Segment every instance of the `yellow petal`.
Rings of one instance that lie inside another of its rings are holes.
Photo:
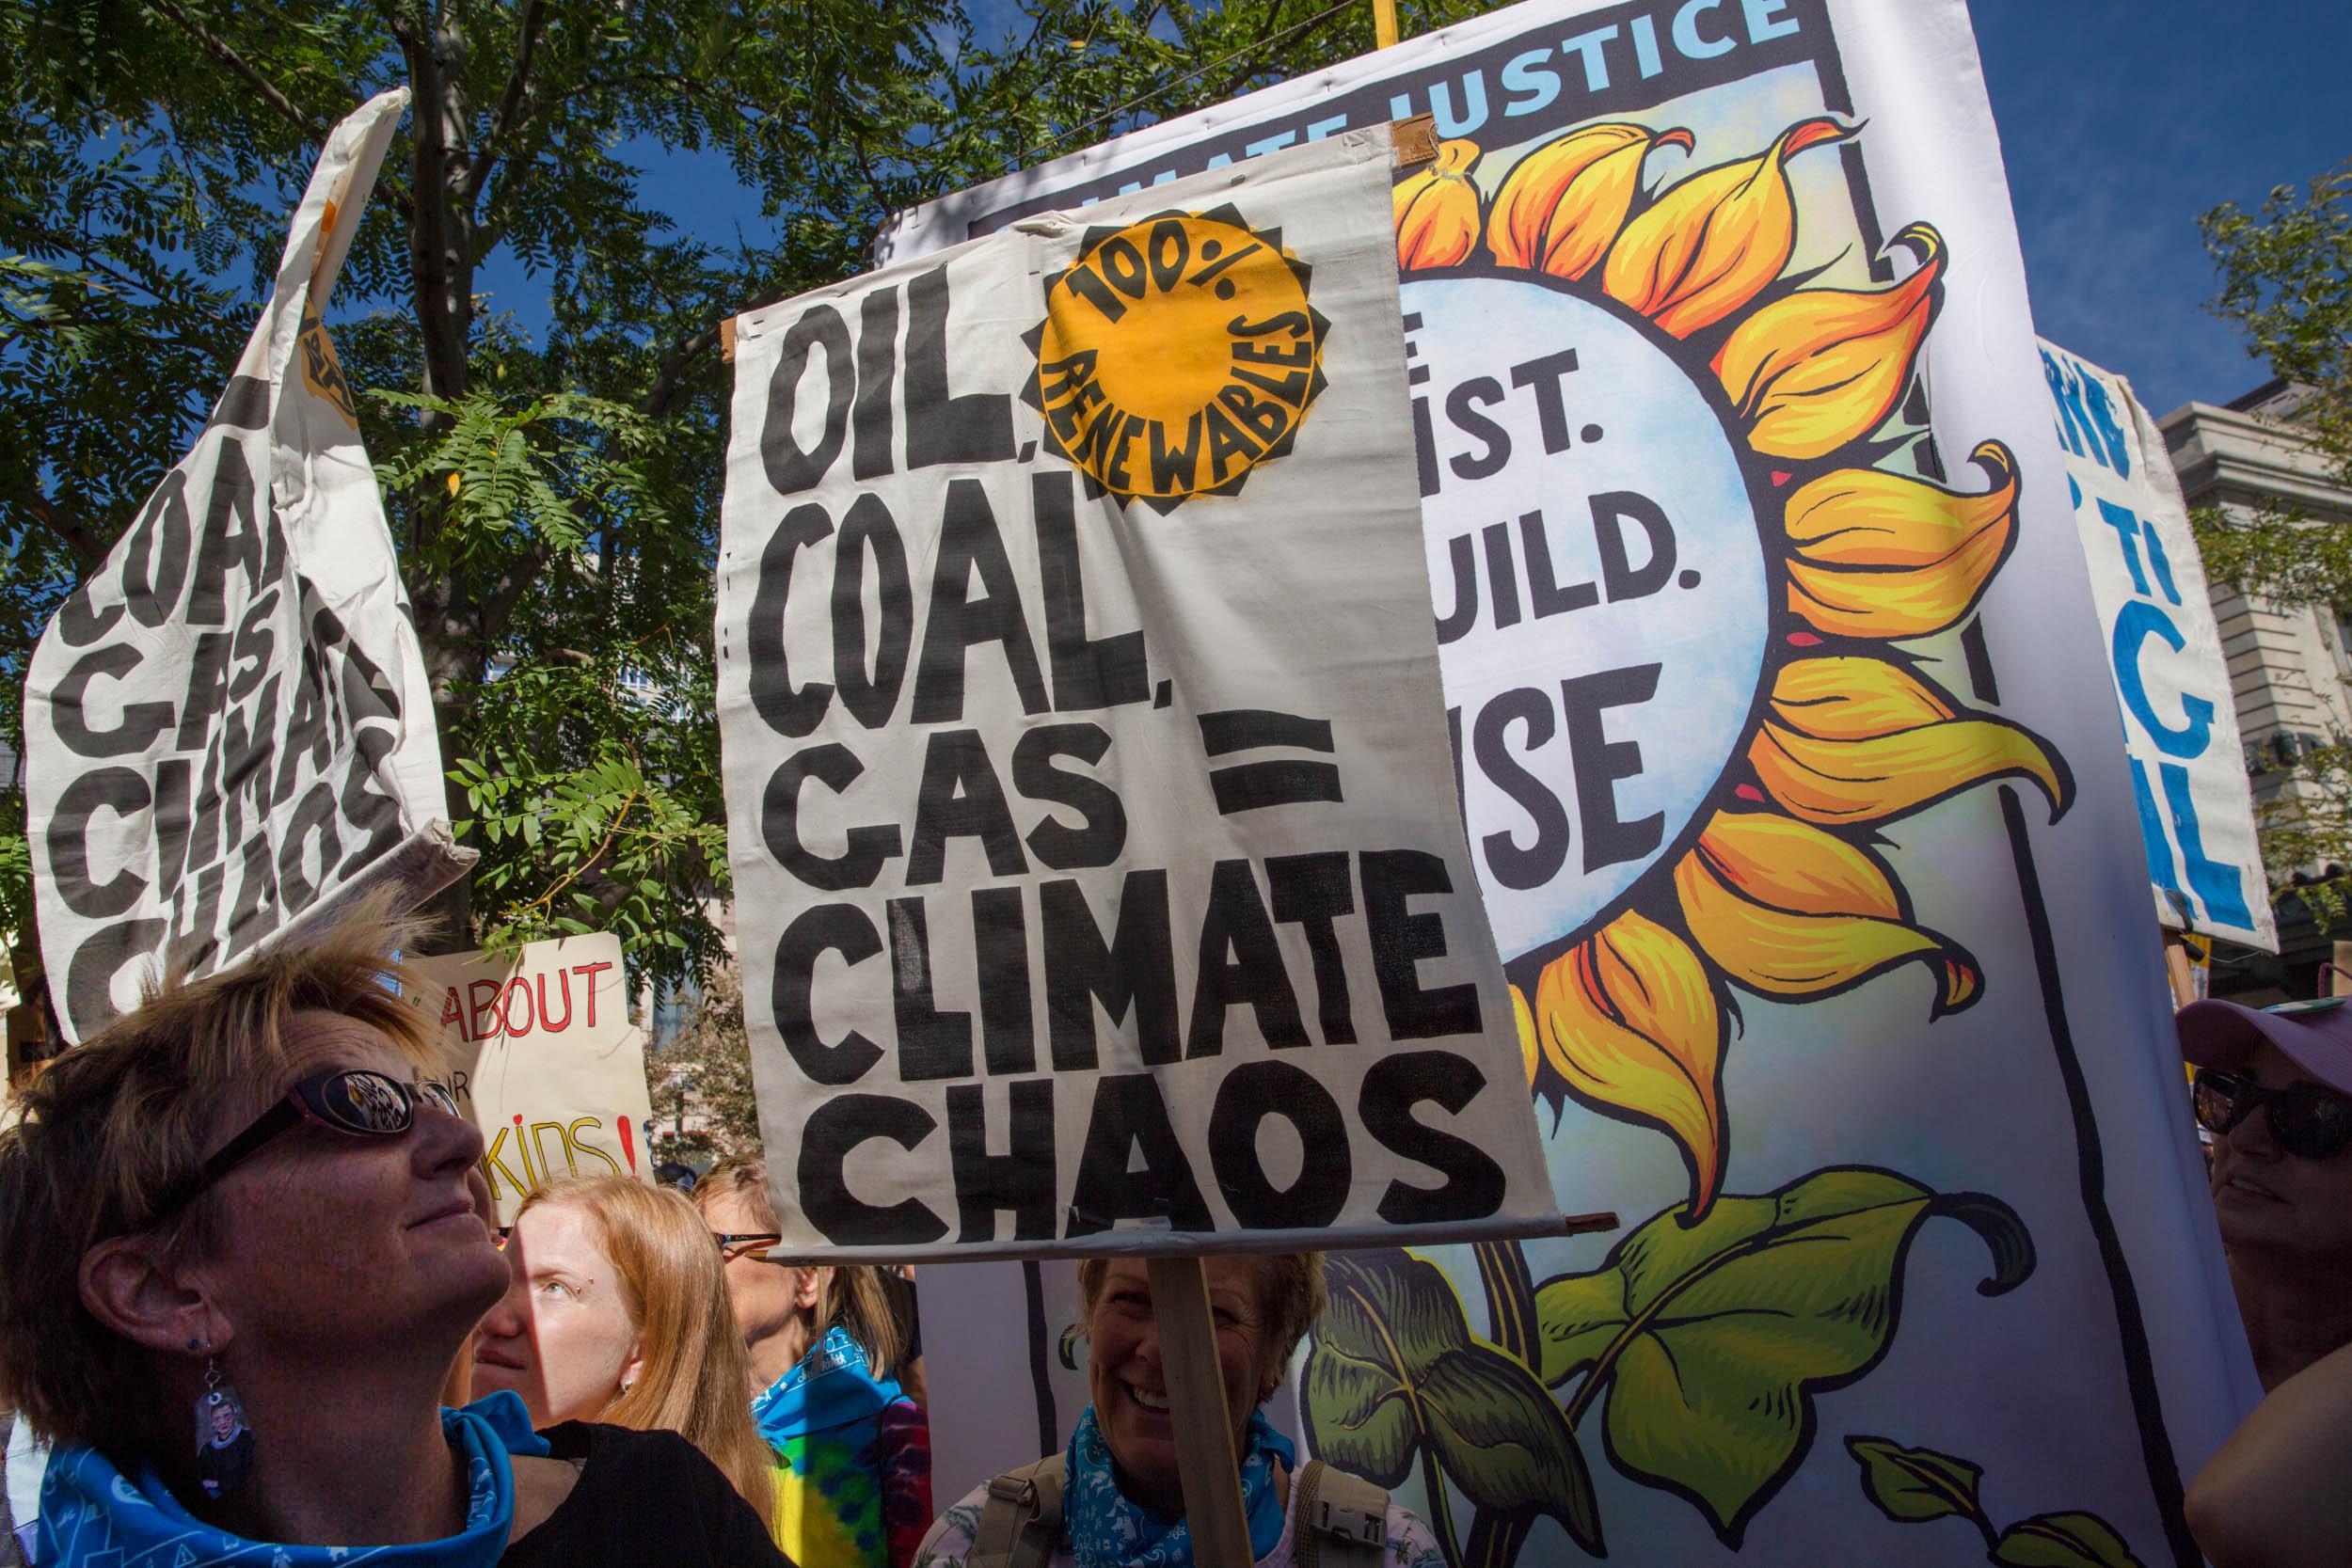
[[[1839,469],[1802,486],[1788,499],[1784,525],[1794,550],[1789,565],[1789,608],[1818,628],[1834,635],[1874,638],[1921,637],[1953,626],[1972,610],[2016,539],[2017,470],[2013,456],[2001,442],[1987,440],[1970,457],[1992,476],[1993,485],[1983,496],[1962,495],[1928,482],[1873,469]]]
[[[1777,673],[1766,718],[1749,745],[1749,760],[1772,800],[1806,822],[1833,825],[1876,821],[1908,813],[1982,783],[2005,777],[2029,777],[2042,788],[2056,816],[2066,809],[2072,785],[2062,765],[2036,736],[2005,721],[1967,712],[1916,675],[1879,659],[1857,656],[1791,660]]]
[[[1449,266],[1462,261],[1471,252],[1480,230],[1480,199],[1469,174],[1480,153],[1476,145],[1464,139],[1442,142],[1436,162],[1395,185],[1393,198],[1399,265],[1403,270]]]
[[[1515,1022],[1522,1054],[1525,1080],[1532,1089],[1535,1083],[1542,1059],[1540,1045],[1531,1008],[1524,994],[1516,984],[1509,987]]]
[[[1702,963],[1689,945],[1659,924],[1629,911],[1546,967],[1538,981],[1534,1018],[1545,1059],[1581,1101],[1627,1120],[1662,1130],[1680,1146],[1692,1178],[1692,1219],[1705,1212],[1719,1189],[1725,1146],[1721,1081],[1725,1022]]]
[[[1626,226],[1602,269],[1604,291],[1679,338],[1736,312],[1779,277],[1794,247],[1795,208],[1785,172],[1786,160],[1807,148],[1845,139],[1855,132],[1833,119],[1812,119],[1786,129],[1765,152],[1688,176]]]
[[[453,498],[456,497],[460,488],[460,479],[458,473],[453,472],[447,477],[447,492]]]
[[[1928,224],[1915,224],[1897,234],[1895,243],[1916,247],[1924,258],[1911,276],[1888,289],[1874,291],[1803,290],[1757,309],[1736,326],[1712,362],[1715,371],[1749,429],[1750,445],[1759,452],[1793,459],[1818,458],[1877,429],[1897,405],[1910,382],[1914,359],[1937,307],[1946,254],[1941,236]]]
[[[1499,190],[1487,224],[1486,245],[1499,265],[1541,271],[1566,279],[1580,278],[1600,261],[1616,238],[1638,191],[1644,160],[1657,145],[1692,146],[1691,133],[1678,128],[1653,135],[1645,126],[1611,121],[1582,128],[1534,150],[1516,164]]]
[[[1736,981],[1771,995],[1818,995],[1844,989],[1899,963],[1915,959],[1931,962],[1939,979],[1937,1013],[1965,1006],[1979,991],[1978,971],[1970,957],[1948,942],[1904,921],[1900,898],[1886,870],[1863,849],[1804,823],[1766,813],[1717,814],[1675,870],[1675,885],[1686,920],[1700,948]]]

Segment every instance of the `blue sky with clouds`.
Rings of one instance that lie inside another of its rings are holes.
[[[2223,200],[2253,208],[2275,184],[2300,184],[2352,156],[2352,5],[2337,0],[1969,0],[2021,232],[2036,324],[2042,335],[2132,380],[2143,403],[2159,416],[2190,400],[2223,403],[2267,378],[2229,326],[2201,310],[2216,285],[2194,218]]]
[[[1969,0],[2015,203],[2037,325],[2044,336],[2132,380],[2143,402],[2159,416],[2188,401],[2226,402],[2268,378],[2230,328],[2201,309],[2216,285],[2194,219],[2223,200],[2253,208],[2275,184],[2299,184],[2352,156],[2352,0]],[[649,144],[640,153],[664,207],[723,245],[739,230],[760,241],[773,233],[717,154],[667,153]],[[485,270],[481,286],[529,327],[545,325],[545,290],[502,253]],[[990,32],[1014,22],[1015,0],[982,0],[974,8]]]

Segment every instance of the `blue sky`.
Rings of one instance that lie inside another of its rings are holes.
[[[2342,0],[2245,0],[2220,5],[2172,0],[1969,0],[2020,229],[2037,328],[2046,337],[2132,380],[2142,402],[2159,416],[2190,400],[2223,403],[2268,378],[2230,327],[2201,309],[2216,287],[2194,218],[2223,200],[2254,208],[2274,184],[2300,184],[2352,155],[2352,8]]]
[[[2277,183],[2300,184],[2352,155],[2352,0],[1969,0],[2014,199],[2037,325],[2045,337],[2132,380],[2144,404],[2159,416],[2190,400],[2224,403],[2268,378],[2231,328],[2201,309],[2216,288],[2195,216],[2226,199],[2251,208]],[[660,203],[723,245],[738,231],[763,241],[773,231],[716,154],[667,154],[648,144],[642,154]],[[534,328],[546,322],[545,292],[502,253],[481,277],[493,306]],[[1009,21],[1009,0],[988,0],[975,8],[990,25]]]

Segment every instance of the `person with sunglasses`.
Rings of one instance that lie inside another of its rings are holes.
[[[2196,1120],[2213,1136],[2211,1180],[2227,1261],[2265,1399],[2189,1486],[2185,1506],[2193,1535],[2216,1568],[2340,1568],[2352,1559],[2352,1500],[2341,1479],[2352,1466],[2352,997],[2329,997],[2257,1010],[2219,1000],[2194,1004],[2177,1015],[2183,1053],[2192,1065]]]
[[[422,1568],[637,1563],[773,1565],[782,1560],[752,1509],[693,1447],[676,1434],[574,1424],[537,1435],[511,1393],[447,1411],[437,1398],[469,1329],[506,1291],[509,1271],[484,1221],[483,1139],[429,1077],[437,1065],[430,1022],[401,996],[393,953],[416,937],[371,899],[342,924],[326,924],[199,982],[167,974],[133,1011],[49,1066],[0,1139],[0,1396],[55,1447],[43,1483],[36,1554],[43,1568],[264,1562],[296,1568],[382,1558]]]
[[[2267,1391],[2352,1339],[2352,998],[2328,998],[2259,1010],[2222,1001],[2194,1003],[2177,1015],[2182,1050],[2196,1070],[2193,1092],[2196,1118],[2213,1137],[2211,1184],[2228,1264],[2261,1382]]]
[[[775,1458],[778,1500],[774,1522],[778,1543],[804,1568],[908,1568],[931,1520],[928,1418],[897,1379],[905,1344],[878,1270],[868,1266],[806,1266],[769,1261],[767,1253],[781,1243],[761,1161],[723,1162],[700,1180],[692,1196],[724,1265],[731,1300],[751,1357],[752,1416]]]

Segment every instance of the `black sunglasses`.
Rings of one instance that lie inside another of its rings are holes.
[[[2273,1135],[2285,1152],[2303,1160],[2331,1159],[2352,1145],[2352,1099],[2312,1084],[2297,1084],[2276,1089],[2265,1088],[2246,1076],[2201,1068],[2194,1076],[2193,1101],[2197,1123],[2217,1137],[2227,1135],[2257,1109],[2267,1107]]]
[[[284,1096],[207,1160],[195,1175],[171,1189],[155,1210],[150,1225],[172,1215],[273,1139],[307,1121],[349,1135],[376,1138],[399,1136],[414,1125],[416,1101],[421,1097],[453,1117],[460,1114],[453,1097],[446,1087],[430,1082],[412,1085],[371,1069],[332,1069],[296,1081]]]
[[[783,1238],[780,1233],[713,1233],[713,1240],[718,1244],[723,1262],[731,1262],[755,1250],[762,1250],[781,1243]]]

